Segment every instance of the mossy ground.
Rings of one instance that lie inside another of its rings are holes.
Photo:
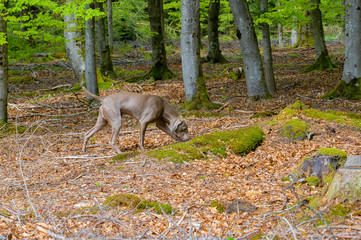
[[[352,99],[360,99],[361,97],[361,78],[355,79],[354,79],[348,83],[342,80],[341,81],[335,88],[323,96],[324,99],[331,99],[339,97],[341,98]]]
[[[305,122],[301,120],[297,119],[289,119],[291,120],[287,120],[281,127],[281,132],[283,136],[288,138],[292,140],[302,140],[307,138],[308,126],[309,125]]]
[[[196,159],[222,158],[227,156],[229,150],[238,155],[244,155],[252,151],[264,141],[264,134],[261,128],[257,126],[252,127],[248,128],[222,132],[217,132],[197,137],[186,143],[179,143],[148,152],[149,156],[162,160],[166,159],[171,161],[178,162],[188,161]]]
[[[22,126],[15,125],[11,123],[1,123],[0,121],[0,138],[2,137],[6,137],[10,135],[20,134],[25,132],[27,129],[26,127]]]

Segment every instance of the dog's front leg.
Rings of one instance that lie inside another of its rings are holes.
[[[177,136],[177,135],[172,132],[171,131],[167,125],[162,121],[159,121],[156,123],[156,127],[163,131],[169,135],[174,139],[179,142],[185,142]]]

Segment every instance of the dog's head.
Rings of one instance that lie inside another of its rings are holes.
[[[171,131],[177,135],[182,141],[187,141],[191,138],[190,137],[188,130],[188,127],[184,119],[180,118],[178,118],[178,119],[171,123],[169,127]]]

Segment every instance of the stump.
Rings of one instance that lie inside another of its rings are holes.
[[[342,201],[352,202],[361,201],[361,155],[349,155],[346,162],[344,166],[338,170],[334,177],[330,186],[327,193],[327,197],[328,201],[336,198]]]

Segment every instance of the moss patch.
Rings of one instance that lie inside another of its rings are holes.
[[[154,150],[148,153],[149,156],[154,157],[160,160],[166,159],[171,161],[178,162],[188,161],[196,159],[220,158],[227,157],[227,151],[230,150],[236,154],[245,155],[253,150],[262,143],[264,134],[261,128],[257,126],[248,128],[222,132],[217,132],[210,134],[197,137],[186,143],[179,143],[164,147],[157,150]]]
[[[170,205],[156,202],[148,200],[141,200],[138,196],[131,194],[117,194],[119,195],[114,195],[109,197],[104,201],[103,205],[109,207],[114,208],[118,206],[125,206],[131,208],[139,210],[137,211],[148,210],[152,210],[158,214],[172,214],[176,212]]]
[[[287,121],[281,126],[281,133],[283,136],[288,138],[292,140],[302,140],[307,138],[308,124],[298,119],[291,119]]]
[[[0,121],[0,138],[10,136],[8,135],[20,134],[24,133],[27,129],[26,127],[22,126],[18,126],[8,123],[1,123]]]
[[[124,153],[118,154],[112,158],[113,160],[118,161],[123,161],[129,158],[135,157],[136,156],[140,154],[140,152],[138,151],[133,151],[135,152]]]
[[[270,117],[274,115],[275,115],[275,113],[271,111],[266,111],[258,113],[257,113],[251,116],[251,118],[261,118]]]
[[[351,83],[346,83],[345,81],[341,80],[341,81],[336,87],[336,88],[330,91],[322,97],[325,99],[331,99],[339,97],[343,98],[352,99],[360,99],[361,97],[361,78],[356,78],[349,82]]]
[[[224,205],[217,200],[213,200],[210,204],[211,207],[215,207],[219,213],[223,213],[225,209]]]

